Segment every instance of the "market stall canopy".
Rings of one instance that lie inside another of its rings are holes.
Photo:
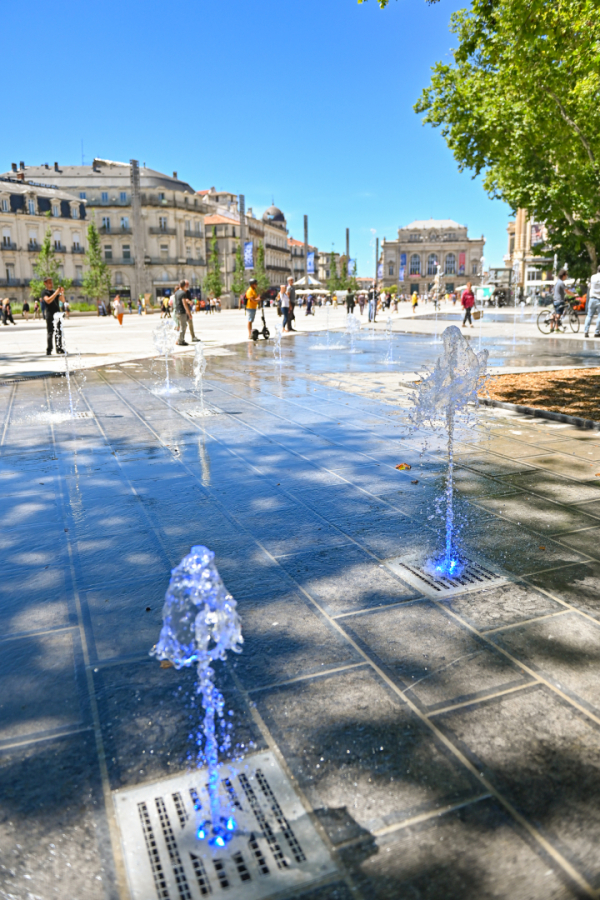
[[[329,295],[331,292],[325,289],[301,289],[296,291],[296,294],[301,296],[308,295]]]
[[[308,274],[308,283],[307,280],[307,276],[304,276],[294,283],[294,287],[309,287],[314,286],[315,288],[319,288],[323,287],[322,283],[320,282],[312,276]]]

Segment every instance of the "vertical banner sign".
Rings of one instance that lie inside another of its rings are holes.
[[[382,280],[383,276],[383,264],[379,262],[377,270],[377,278]]]
[[[246,270],[254,268],[253,255],[253,241],[249,241],[244,243],[244,267]]]
[[[400,256],[400,266],[405,268],[407,263],[407,257],[406,253],[401,253]]]
[[[405,278],[405,268],[406,267],[402,266],[399,268],[399,272],[398,279],[400,282],[404,282]]]
[[[459,266],[458,275],[464,275],[465,273],[466,260],[466,256],[465,252],[459,252]]]
[[[348,277],[353,275],[355,260],[349,259],[348,258],[347,267],[347,273]]]
[[[307,274],[314,274],[315,268],[314,269],[315,261],[315,254],[313,250],[307,254]]]

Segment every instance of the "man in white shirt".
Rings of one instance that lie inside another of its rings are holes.
[[[596,274],[592,275],[588,289],[588,296],[586,308],[587,312],[584,329],[586,339],[589,335],[589,329],[593,318],[596,313],[598,314],[595,330],[594,337],[600,338],[600,265]]]

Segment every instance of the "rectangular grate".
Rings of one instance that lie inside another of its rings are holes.
[[[231,900],[267,900],[335,875],[336,869],[328,851],[295,793],[293,787],[272,753],[264,752],[247,758],[237,767],[225,764],[221,768],[222,797],[229,799],[229,810],[237,822],[237,831],[225,848],[211,849],[206,842],[196,839],[197,826],[207,815],[206,770],[196,770],[155,783],[114,792],[114,802],[120,829],[132,900],[200,900],[205,897],[225,896]]]
[[[385,565],[403,580],[426,596],[435,599],[442,599],[470,591],[479,590],[504,584],[508,581],[507,576],[494,571],[487,565],[474,560],[463,560],[463,567],[460,574],[452,577],[438,573],[428,566],[426,562],[418,561],[413,558],[397,557],[385,561]]]
[[[206,406],[203,411],[199,409],[187,411],[185,413],[188,417],[193,418],[201,418],[221,414],[222,410],[217,407],[213,406]]]

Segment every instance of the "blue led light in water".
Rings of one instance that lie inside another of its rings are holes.
[[[197,832],[197,837],[199,840],[203,840],[206,836],[206,834],[203,828],[201,827],[200,827]]]
[[[225,842],[223,838],[219,836],[215,840],[215,844],[220,847],[224,847],[225,846]]]
[[[234,819],[230,817],[227,821],[226,826],[229,831],[233,831],[236,827],[236,823]]]

